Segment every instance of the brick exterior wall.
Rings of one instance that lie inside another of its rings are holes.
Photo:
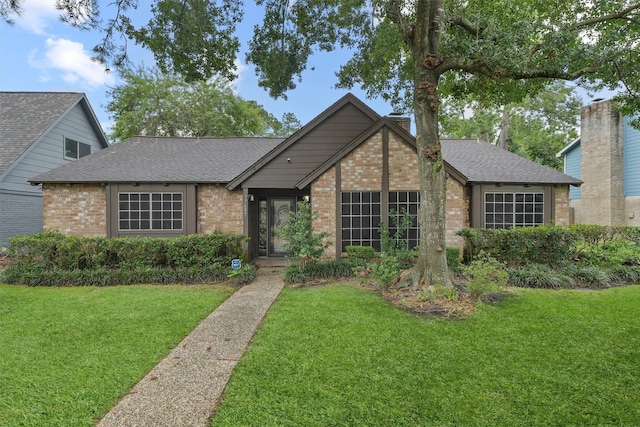
[[[343,158],[341,162],[341,167],[342,191],[381,191],[382,187],[382,163],[383,159],[382,144],[382,132],[378,132],[367,141],[361,144],[354,151]]]
[[[378,132],[341,160],[341,191],[382,191],[383,165],[382,132]],[[417,191],[419,187],[418,168],[418,159],[415,150],[406,144],[394,133],[389,132],[389,153],[388,170],[390,191]],[[311,189],[312,209],[319,214],[313,225],[317,232],[326,231],[332,236],[328,239],[334,242],[338,218],[336,218],[336,168],[332,167],[313,183]],[[455,233],[462,228],[469,227],[469,198],[467,188],[449,176],[447,187],[447,223],[446,237],[448,246],[463,247],[463,239]],[[333,244],[325,252],[325,257],[335,257],[337,253],[337,245]]]
[[[328,241],[335,242],[325,250],[324,256],[328,258],[335,258],[337,253],[335,232],[336,228],[336,168],[333,167],[328,170],[320,177],[312,183],[311,190],[312,211],[317,213],[318,217],[314,220],[312,226],[317,233],[325,232],[329,233]]]
[[[212,184],[208,185],[201,185],[197,187],[198,210],[197,215],[197,233],[210,233],[215,231],[228,233],[243,234],[244,215],[243,214],[244,208],[242,191],[229,191],[223,185]]]
[[[95,237],[106,236],[107,230],[106,220],[107,216],[106,207],[106,188],[98,184],[43,184],[43,226],[44,230],[57,230],[65,235],[79,237]]]
[[[419,188],[418,165],[418,157],[416,151],[411,147],[405,143],[394,133],[390,131],[389,136],[389,191],[415,191]]]
[[[449,247],[456,247],[462,249],[464,245],[464,238],[455,234],[461,229],[470,227],[469,208],[469,195],[466,187],[448,175],[446,186],[447,186],[446,209],[446,245]]]
[[[571,209],[569,205],[569,186],[567,185],[561,186],[559,185],[555,187],[555,193],[554,202],[555,210],[554,215],[555,225],[561,226],[570,225],[571,223]]]

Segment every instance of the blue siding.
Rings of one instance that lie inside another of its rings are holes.
[[[640,195],[640,131],[632,127],[629,123],[632,120],[629,118],[624,118],[624,129],[623,133],[624,143],[624,196],[636,196]]]
[[[578,179],[581,179],[581,154],[580,145],[577,145],[565,154],[565,172],[566,174]],[[581,191],[580,187],[570,186],[569,197],[571,199],[581,199]]]
[[[94,153],[102,149],[99,138],[91,124],[91,118],[79,102],[62,117],[60,121],[48,130],[46,134],[23,155],[0,183],[0,191],[41,194],[39,187],[30,186],[28,179],[62,165],[69,163],[71,160],[64,158],[64,141],[65,137],[91,145],[91,152]]]

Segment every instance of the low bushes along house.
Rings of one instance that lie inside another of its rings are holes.
[[[32,183],[42,184],[44,195],[44,227],[74,236],[167,236],[218,231],[250,236],[247,258],[280,257],[286,255],[276,229],[296,207],[297,200],[309,199],[318,216],[314,224],[315,230],[328,232],[332,243],[324,254],[329,257],[339,257],[349,245],[380,247],[379,224],[389,224],[389,211],[416,213],[419,205],[416,146],[406,118],[380,116],[353,95],[349,93],[287,139],[251,138],[170,138],[136,137],[31,179]],[[518,225],[569,224],[569,185],[580,185],[581,181],[486,143],[473,140],[442,140],[442,147],[448,179],[447,190],[447,245],[461,247],[463,242],[456,232],[465,227],[503,228]],[[416,221],[406,236],[411,246],[418,244],[418,226]]]

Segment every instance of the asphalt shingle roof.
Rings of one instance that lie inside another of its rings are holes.
[[[244,171],[284,140],[276,138],[207,138],[135,137],[30,179],[32,183],[54,182],[69,183],[92,182],[126,182],[149,183],[155,182],[180,183],[227,183]]]
[[[443,159],[471,183],[502,183],[525,184],[567,184],[580,185],[582,181],[548,167],[539,164],[491,144],[476,140],[441,140]]]
[[[84,95],[80,93],[62,92],[0,92],[0,176],[70,108],[78,102]]]

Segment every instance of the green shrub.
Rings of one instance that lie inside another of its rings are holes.
[[[184,236],[173,238],[88,238],[66,237],[56,232],[49,231],[29,236],[18,236],[10,239],[10,253],[19,261],[3,271],[3,280],[10,283],[22,283],[34,286],[57,286],[70,284],[102,286],[106,285],[140,283],[202,282],[225,279],[229,275],[231,259],[243,257],[242,246],[243,236],[218,233]],[[238,274],[237,282],[251,279],[251,272]]]
[[[285,241],[284,248],[289,254],[288,259],[316,262],[321,257],[329,243],[324,241],[329,235],[327,232],[315,233],[312,225],[313,221],[317,216],[316,212],[311,212],[311,203],[307,201],[298,201],[296,212],[291,214],[283,226],[277,228],[276,231],[280,237]]]
[[[470,264],[462,268],[462,272],[466,279],[464,287],[473,299],[477,300],[490,292],[499,292],[507,285],[508,279],[508,274],[505,264],[500,262],[486,253],[480,252]]]
[[[380,256],[380,261],[373,270],[373,276],[380,287],[385,288],[389,287],[400,272],[401,268],[398,259],[392,254],[383,251]]]
[[[508,270],[508,285],[516,287],[552,289],[569,288],[574,284],[571,277],[554,272],[546,266],[537,264],[533,264],[522,268]]]
[[[448,268],[454,273],[460,273],[462,266],[461,259],[462,261],[461,253],[461,249],[452,247],[446,247],[446,256]]]
[[[486,252],[497,259],[513,267],[533,263],[551,265],[560,265],[572,259],[574,251],[573,246],[577,239],[576,235],[567,228],[552,226],[540,226],[536,227],[522,227],[507,229],[489,229],[469,228],[458,231],[458,235],[465,237],[465,256],[473,259],[479,252]]]
[[[369,246],[346,246],[347,257],[349,261],[355,264],[365,264],[370,261],[374,259],[377,255],[374,248]]]
[[[341,260],[331,260],[333,261],[319,262],[295,263],[285,268],[284,279],[286,283],[304,283],[312,280],[335,277],[352,277],[354,265],[349,262]]]

